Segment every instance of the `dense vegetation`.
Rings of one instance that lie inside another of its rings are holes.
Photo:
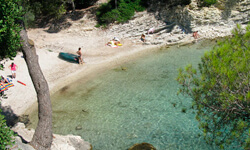
[[[0,39],[1,49],[0,54],[1,58],[11,58],[16,56],[18,48],[23,52],[24,58],[27,64],[28,70],[36,91],[38,100],[39,110],[39,122],[34,134],[32,140],[30,144],[36,149],[50,149],[52,141],[52,111],[51,107],[49,91],[47,83],[43,75],[40,67],[38,63],[38,57],[36,54],[34,46],[28,43],[28,38],[23,22],[23,18],[24,12],[20,4],[21,4],[20,0],[0,0]],[[14,143],[14,134],[7,125],[3,115],[1,113],[0,118],[0,149],[6,149]]]
[[[146,6],[146,1],[140,0],[112,0],[108,2],[110,3],[105,3],[101,5],[96,14],[98,19],[99,24],[102,25],[112,23],[116,21],[119,23],[123,23],[131,19],[136,11],[141,11],[145,10]]]
[[[15,23],[18,21],[16,20],[20,20],[22,15],[22,8],[18,6],[17,2],[19,1],[17,0],[10,0],[6,1],[4,0],[0,0],[0,43],[1,47],[0,56],[2,58],[8,57],[10,58],[16,56],[16,51],[20,46],[20,38],[19,33],[21,29],[19,25]]]
[[[250,149],[250,76],[249,78],[250,72],[250,25],[247,26],[245,35],[239,25],[233,32],[233,37],[222,42],[219,42],[217,46],[202,58],[202,62],[199,66],[199,73],[189,65],[186,68],[185,73],[181,68],[177,80],[183,86],[179,91],[192,97],[193,101],[193,108],[197,110],[196,119],[199,121],[200,127],[203,131],[205,139],[210,143],[213,142],[223,148],[227,145],[244,147],[246,149]]]
[[[25,0],[21,0],[21,5],[22,3],[23,8],[25,8],[25,12],[24,20],[26,27],[35,27],[35,23],[40,22],[48,21],[51,19],[59,19],[68,11],[69,11],[73,12],[76,8],[79,9],[86,8],[93,5],[98,0],[52,0],[54,1],[48,0],[31,0],[27,1]]]
[[[217,3],[217,0],[201,0],[201,5],[204,6],[209,6],[214,4]]]
[[[136,11],[142,11],[146,9],[149,5],[156,4],[165,5],[169,7],[180,5],[187,5],[191,3],[191,0],[111,0],[106,3],[102,4],[98,9],[96,13],[98,20],[98,24],[97,26],[110,24],[115,22],[119,23],[123,23],[131,19]],[[46,18],[47,20],[51,19],[58,19],[69,10],[75,10],[75,8],[80,9],[88,7],[94,5],[98,0],[56,0],[52,1],[48,0],[33,0],[25,1],[27,0],[22,0],[22,4],[26,10],[25,19],[25,23],[28,28],[34,26],[34,21],[40,20],[42,18]],[[216,3],[218,0],[198,0],[201,6],[209,6]]]
[[[107,3],[105,3],[101,5],[98,9],[96,14],[98,19],[98,23],[99,23],[97,26],[110,24],[115,22],[119,23],[123,23],[131,19],[136,11],[142,11],[149,7],[148,6],[156,4],[161,5],[165,5],[169,7],[170,8],[179,5],[187,5],[191,3],[191,0],[111,0]],[[218,1],[216,0],[198,0],[200,6],[210,6],[216,3]]]
[[[0,115],[0,149],[2,150],[6,149],[7,146],[10,146],[14,144],[15,142],[13,138],[14,136],[14,132],[11,130],[10,129],[6,124],[6,122],[3,115]],[[1,113],[1,108],[0,111]]]
[[[19,33],[21,30],[20,24],[19,26],[18,21],[19,19],[20,21],[22,14],[23,16],[22,9],[18,4],[19,0],[7,0],[9,1],[4,0],[0,0],[0,43],[1,47],[0,54],[1,59],[6,58],[11,58],[16,56],[17,52],[16,52],[20,47],[20,37]],[[4,117],[1,113],[0,116],[0,149],[6,149],[6,146],[14,144],[14,139],[13,141],[14,133],[7,125]],[[2,66],[1,69],[3,69]]]

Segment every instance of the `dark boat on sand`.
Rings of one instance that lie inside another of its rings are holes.
[[[61,59],[62,59],[69,62],[78,63],[78,56],[74,54],[68,53],[60,52],[58,57]]]

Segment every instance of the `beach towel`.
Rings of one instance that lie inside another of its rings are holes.
[[[7,84],[0,85],[0,92],[4,91],[13,86],[14,86],[13,83],[5,83]]]
[[[109,46],[113,48],[117,48],[119,46],[115,45],[114,41],[111,40],[109,43],[111,44],[108,44]]]

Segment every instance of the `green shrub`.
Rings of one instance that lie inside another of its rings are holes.
[[[47,17],[58,18],[62,17],[60,16],[66,12],[65,3],[63,1],[59,0],[50,1],[50,0],[37,1],[37,0],[32,1],[28,1],[22,0],[22,2],[25,7],[24,7],[26,12],[29,12],[34,15],[36,19],[42,17]]]
[[[34,23],[35,19],[35,15],[30,11],[29,11],[25,13],[24,18],[24,23],[26,28],[35,27],[35,21]]]
[[[96,13],[96,15],[98,19],[98,23],[99,25],[103,25],[112,23],[116,21],[119,23],[123,23],[131,19],[135,12],[136,11],[141,11],[145,10],[146,3],[142,0],[117,0],[117,2],[114,0],[112,0],[108,2],[110,3],[105,3],[101,5],[98,9]]]
[[[0,43],[1,47],[0,52],[0,56],[3,58],[10,58],[15,57],[17,53],[16,51],[20,46],[20,37],[19,32],[21,31],[21,27],[20,26],[17,22],[18,22],[18,20],[22,19],[23,11],[22,7],[19,7],[18,2],[19,4],[19,0],[7,0],[9,1],[4,0],[0,0]]]
[[[134,6],[132,6],[128,3],[123,2],[122,4],[121,2],[118,8],[119,13],[120,11],[119,15],[120,14],[117,20],[119,22],[123,23],[131,19],[134,14],[135,10],[133,7]]]
[[[214,4],[217,3],[217,0],[201,0],[203,1],[202,4],[204,6],[209,6]]]
[[[120,13],[117,9],[113,9],[112,11],[106,13],[100,18],[102,22],[104,22],[108,24],[116,21],[116,19],[117,21],[120,15]]]
[[[10,129],[6,124],[6,120],[5,120],[3,115],[0,114],[0,149],[2,150],[7,149],[7,146],[12,146],[15,142],[13,138],[14,136],[14,132],[11,130]],[[1,109],[0,111],[1,113]]]

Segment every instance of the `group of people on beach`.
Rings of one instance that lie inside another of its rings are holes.
[[[0,94],[1,96],[4,95],[4,90],[1,88],[6,88],[5,84],[6,86],[6,83],[9,87],[10,85],[9,86],[10,81],[7,77],[6,79],[2,74],[0,77],[0,88],[1,86],[0,90]],[[16,77],[16,71],[18,68],[18,67],[13,61],[9,67],[8,67],[11,71],[12,76],[10,77],[13,79],[17,78]]]
[[[199,37],[198,31],[194,31],[192,37],[193,35],[194,39],[198,39]],[[146,38],[145,34],[142,34],[140,39],[142,42],[146,42]],[[150,28],[147,33],[147,34],[151,34],[149,33],[153,34],[155,30],[153,29],[155,28]],[[185,33],[185,32],[184,31],[184,33]]]
[[[12,73],[11,78],[14,79],[16,78],[16,71],[18,68],[18,67],[13,61],[9,67],[8,67],[11,71],[11,75]],[[8,78],[6,78],[2,75],[0,76],[0,80],[1,82],[0,83],[1,85],[5,83],[9,83],[10,82],[6,79]]]
[[[150,28],[147,32],[147,34],[151,34],[149,33],[153,34],[155,30],[153,26],[152,28]],[[142,34],[140,39],[141,39],[142,42],[146,42],[146,38],[145,34]]]
[[[119,46],[117,45],[121,44],[119,39],[116,37],[113,38],[113,39],[109,41],[106,45],[113,46]],[[82,56],[81,48],[80,47],[76,53],[78,54],[78,62],[79,64],[83,64],[84,62]],[[199,38],[198,31],[194,31],[192,36],[196,39],[197,39]],[[142,42],[146,42],[146,38],[145,34],[142,34],[140,39],[141,39]],[[147,34],[151,34],[149,33],[153,34],[155,30],[154,28],[150,28],[147,33]]]

